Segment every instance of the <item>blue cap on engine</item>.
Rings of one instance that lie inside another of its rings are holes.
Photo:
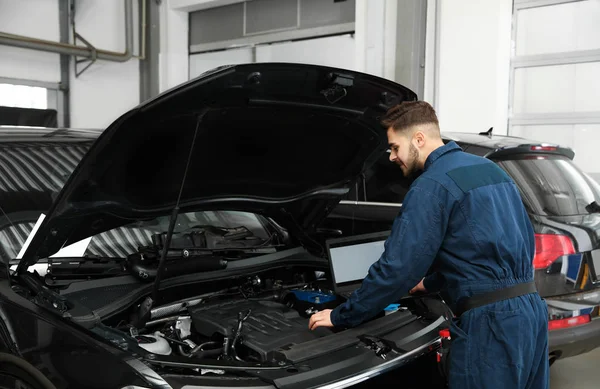
[[[332,294],[325,293],[317,291],[301,290],[296,290],[290,290],[295,296],[298,300],[317,304],[330,302],[336,300],[336,296]]]

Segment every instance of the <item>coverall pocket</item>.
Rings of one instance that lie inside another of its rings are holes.
[[[480,325],[480,330],[478,334],[478,339],[479,361],[484,365],[491,368],[489,371],[503,367],[522,367],[523,363],[523,352],[522,347],[524,324],[523,325],[524,318],[521,309],[516,310],[496,311],[489,311],[483,312]]]
[[[451,340],[451,345],[450,352],[446,360],[449,365],[448,380],[450,389],[458,389],[469,388],[468,383],[471,379],[472,371],[472,360],[476,360],[476,355],[474,355],[472,332],[478,328],[471,327],[474,323],[469,312],[465,312],[460,318],[452,320],[450,324]]]
[[[452,333],[453,331],[453,336],[458,336],[466,338],[468,336],[466,332],[461,328],[461,319],[459,318],[455,318],[450,321],[450,329]]]

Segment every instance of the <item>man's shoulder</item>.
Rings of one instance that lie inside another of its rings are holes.
[[[439,171],[435,174],[435,178],[458,197],[480,187],[488,187],[491,185],[513,182],[512,178],[496,163],[489,159],[462,152],[456,155],[452,160],[449,159],[447,164]]]
[[[427,177],[443,180],[447,177],[448,173],[457,169],[464,168],[471,166],[475,169],[484,165],[492,165],[497,166],[494,162],[486,158],[465,152],[461,150],[445,155],[429,170],[424,173],[429,173]]]
[[[414,181],[410,187],[411,191],[418,192],[426,192],[434,195],[439,198],[446,197],[450,191],[447,183],[447,179],[444,178],[444,174],[440,174],[440,172],[436,172],[429,170],[424,172]]]
[[[501,174],[497,170],[504,171],[491,160],[461,151],[457,151],[446,155],[433,166],[422,174],[413,184],[413,186],[425,189],[448,192],[456,199],[461,198],[464,193],[457,181],[489,174]]]

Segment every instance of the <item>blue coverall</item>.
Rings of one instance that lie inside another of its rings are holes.
[[[431,153],[427,159],[422,173],[413,183],[403,202],[403,210],[395,220],[383,254],[370,268],[360,288],[351,295],[346,302],[332,311],[331,320],[334,326],[352,327],[377,315],[389,304],[397,301],[416,285],[434,264],[437,271],[424,280],[428,293],[443,288],[453,304],[461,298],[533,280],[534,232],[516,185],[504,171],[490,160],[466,153],[454,142],[450,142]],[[468,310],[458,318],[453,318],[450,329],[452,340],[449,384],[450,388],[549,388],[548,337],[547,303],[536,292]]]

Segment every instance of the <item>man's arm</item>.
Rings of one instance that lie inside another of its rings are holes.
[[[397,301],[419,282],[426,273],[435,258],[444,238],[448,224],[449,210],[452,202],[448,200],[449,193],[435,181],[421,179],[408,193],[403,203],[403,213],[395,220],[390,237],[386,240],[384,252],[378,261],[371,266],[360,288],[344,303],[331,312],[330,321],[334,326],[353,327],[375,316],[389,304]]]

